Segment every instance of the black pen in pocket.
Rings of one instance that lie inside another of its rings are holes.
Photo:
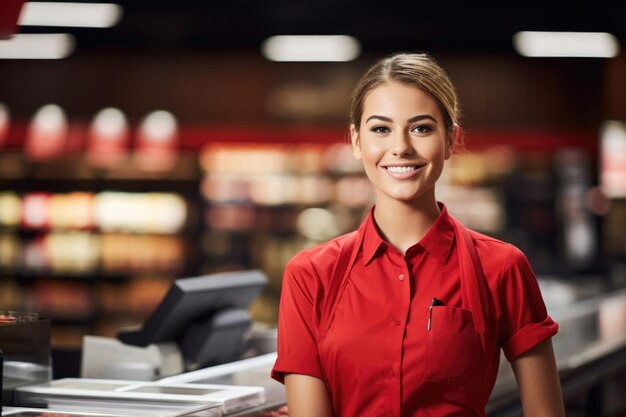
[[[433,297],[431,304],[429,308],[429,314],[427,330],[429,331],[431,330],[432,314],[433,307],[438,306],[442,306],[443,304],[443,302],[435,297]]]

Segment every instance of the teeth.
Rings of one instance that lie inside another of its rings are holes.
[[[412,171],[416,170],[417,166],[389,166],[385,168],[390,172],[399,173],[403,173]]]

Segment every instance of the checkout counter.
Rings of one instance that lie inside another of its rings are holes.
[[[553,339],[568,417],[590,416],[597,417],[618,417],[626,411],[626,326],[626,287],[596,287],[590,279],[590,287],[583,283],[566,283],[539,279],[550,314],[560,324],[559,332]],[[214,385],[263,388],[262,401],[225,412],[222,408],[221,415],[237,417],[262,417],[284,405],[286,400],[283,386],[270,378],[270,372],[276,357],[276,352],[259,352],[258,356],[161,377],[149,383],[164,386],[204,387]],[[516,383],[510,366],[503,357],[498,378],[487,408],[487,415],[491,417],[513,417],[522,415]],[[26,409],[5,407],[3,416],[30,416],[57,415],[53,413],[18,414]],[[23,395],[17,397],[30,399],[20,406],[29,406],[37,395]],[[84,407],[85,414],[63,414],[69,416],[90,415]],[[178,413],[161,415],[203,415]],[[17,390],[28,390],[27,386]],[[591,288],[587,293],[583,288]]]

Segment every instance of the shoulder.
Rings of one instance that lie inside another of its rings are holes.
[[[485,273],[489,275],[496,274],[500,276],[513,269],[530,268],[527,257],[519,248],[512,244],[483,234],[475,231],[469,230],[474,242],[478,256],[479,257]]]
[[[324,282],[328,281],[331,275],[339,257],[342,253],[342,248],[347,245],[352,245],[356,240],[357,230],[337,237],[324,243],[303,250],[298,253],[287,263],[285,271],[285,277],[292,276],[300,276],[315,277]],[[351,254],[347,252],[347,257]]]

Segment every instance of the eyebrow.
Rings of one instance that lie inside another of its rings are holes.
[[[412,123],[418,121],[420,121],[426,119],[432,120],[433,122],[437,123],[437,121],[433,116],[426,114],[422,115],[417,115],[407,119],[407,123]],[[366,121],[366,123],[373,119],[376,119],[387,122],[393,122],[393,119],[390,118],[385,116],[377,115],[373,115],[369,117],[368,117]]]

